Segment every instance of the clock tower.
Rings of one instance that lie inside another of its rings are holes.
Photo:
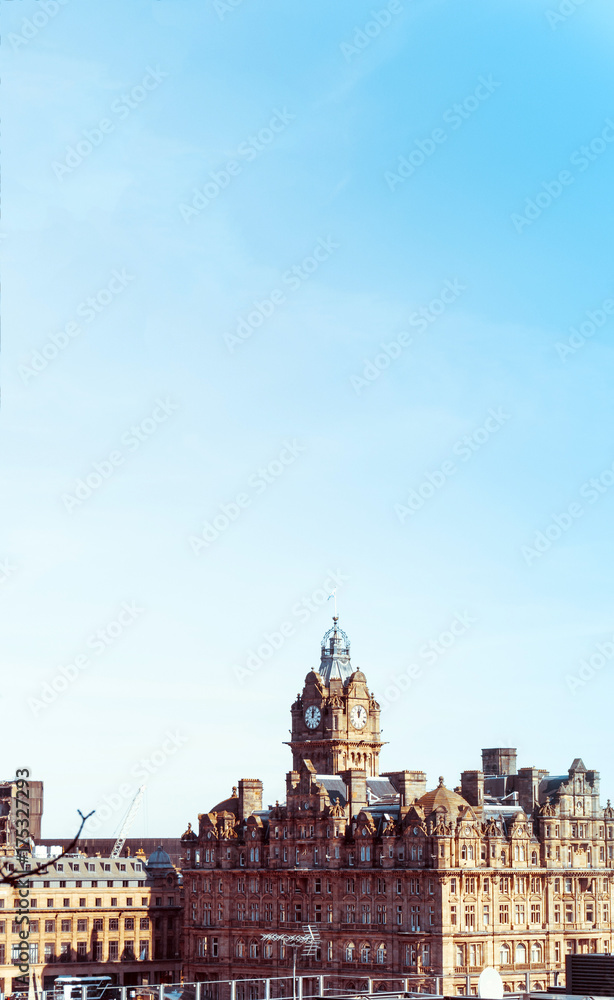
[[[313,670],[306,677],[303,691],[292,706],[292,725],[290,746],[293,753],[293,769],[298,771],[303,760],[309,759],[319,774],[333,775],[349,769],[364,770],[370,778],[379,775],[379,752],[383,744],[380,739],[380,707],[368,689],[365,675],[360,670],[352,671],[350,659],[350,643],[346,634],[338,627],[338,617],[334,616],[332,627],[323,638],[321,645],[321,662],[317,671]]]

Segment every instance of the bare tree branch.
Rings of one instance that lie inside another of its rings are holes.
[[[10,871],[5,864],[0,864],[0,884],[16,885],[21,882],[24,878],[28,878],[41,873],[45,871],[59,860],[71,853],[77,844],[86,821],[92,816],[95,810],[84,816],[80,810],[77,810],[81,818],[81,822],[78,830],[72,841],[64,848],[60,854],[33,868],[24,868],[21,872],[15,871]],[[16,854],[19,861],[26,852],[16,850]]]

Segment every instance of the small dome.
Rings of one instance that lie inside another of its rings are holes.
[[[238,803],[239,801],[237,791],[237,787],[233,785],[232,794],[229,798],[218,803],[209,810],[209,813],[217,813],[228,812],[233,814],[238,817]]]
[[[366,683],[366,677],[364,673],[358,668],[350,677],[350,682],[359,682]]]
[[[151,855],[147,863],[148,868],[168,869],[172,869],[173,867],[170,857],[164,850],[162,846],[159,846]]]
[[[434,811],[443,809],[452,819],[456,819],[460,810],[466,808],[470,808],[469,803],[461,796],[445,787],[443,783],[443,778],[440,778],[438,787],[432,791],[428,792],[417,800],[417,804],[424,810],[424,814],[428,817]]]

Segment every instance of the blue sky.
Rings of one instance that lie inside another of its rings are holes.
[[[332,612],[324,594],[336,578],[341,623],[352,639],[353,659],[384,706],[382,769],[419,768],[455,787],[462,769],[478,768],[482,746],[518,746],[520,763],[564,773],[576,755],[602,773],[604,798],[614,794],[614,756],[609,739],[614,622],[611,609],[614,356],[612,14],[607,0],[559,4],[534,0],[325,4],[211,0],[3,1],[3,215],[4,309],[1,572],[5,774],[27,765],[46,785],[44,835],[69,835],[79,808],[104,813],[97,832],[111,836],[148,771],[146,800],[133,834],[176,836],[244,776],[264,779],[266,803],[283,799],[290,705],[318,654]],[[244,666],[269,634],[278,648],[251,672]]]

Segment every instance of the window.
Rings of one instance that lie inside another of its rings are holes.
[[[370,955],[371,951],[370,946],[367,942],[361,945],[360,953],[360,957],[361,963],[366,964],[370,963]]]
[[[96,931],[102,931],[103,929],[103,919],[101,918],[95,918],[93,921],[93,930]]]
[[[118,941],[109,941],[109,948],[108,957],[109,961],[118,961]]]
[[[413,931],[420,931],[420,905],[412,905],[410,908],[410,929]]]
[[[402,926],[403,922],[403,908],[401,904],[396,907],[396,922],[397,926]]]
[[[515,950],[515,964],[526,964],[527,960],[527,951],[526,946],[522,943],[517,943]]]
[[[384,943],[382,943],[377,947],[376,958],[377,963],[382,965],[386,963],[386,947]]]
[[[72,923],[70,919],[61,919],[61,932],[71,932],[72,928]]]
[[[465,931],[471,931],[475,930],[475,905],[465,905]]]
[[[542,965],[542,949],[540,943],[534,942],[531,946],[531,964]]]
[[[85,908],[86,904],[86,898],[79,898],[79,906],[83,908]]]
[[[87,932],[87,923],[88,923],[86,919],[78,919],[77,922],[77,931],[80,932]]]
[[[506,944],[502,944],[500,947],[500,965],[505,966],[511,965],[511,951],[510,947]]]
[[[555,904],[554,909],[554,924],[561,924],[561,908],[560,904]]]
[[[109,923],[109,931],[119,931],[119,918],[110,918]],[[99,922],[102,923],[102,921]]]
[[[124,921],[124,929],[126,930],[130,930],[130,931],[134,930],[134,918],[126,918]]]
[[[126,900],[126,905],[127,907],[131,907],[133,904],[133,898],[131,897],[127,897]],[[171,905],[173,904],[168,904]]]
[[[452,925],[455,926],[457,925],[457,909],[456,905],[452,905],[450,910],[451,922]]]
[[[96,898],[95,899],[95,906],[97,907],[101,907],[102,905],[102,898],[98,897]]]
[[[499,909],[499,922],[502,924],[507,924],[510,922],[509,911],[509,904],[500,904]]]
[[[45,920],[45,932],[48,933],[54,933],[55,931],[55,920]]]
[[[353,962],[355,953],[355,946],[353,942],[351,942],[346,945],[345,950],[345,958],[346,962]]]
[[[54,900],[51,898],[47,898],[46,903],[47,907],[49,908],[53,908],[54,906]]]
[[[531,924],[541,924],[541,905],[537,903],[531,903]]]
[[[483,904],[483,926],[486,927],[490,924],[490,906],[487,904]]]
[[[460,945],[456,945],[456,967],[461,968],[465,966],[464,946]]]
[[[370,904],[362,904],[361,911],[361,920],[362,924],[371,924],[371,908]]]
[[[87,958],[87,941],[78,941],[77,944],[77,958],[83,960]]]
[[[387,920],[386,905],[384,904],[377,904],[377,924],[386,924]]]
[[[522,903],[516,903],[514,909],[515,918],[514,921],[516,925],[525,923],[525,905]]]
[[[140,918],[140,923],[139,925],[141,930],[148,930],[149,928],[149,919],[147,918]]]

